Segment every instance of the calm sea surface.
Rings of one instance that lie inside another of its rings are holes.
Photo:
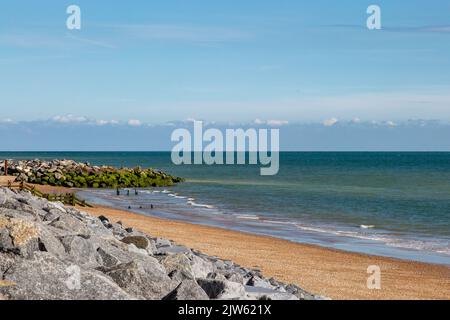
[[[171,163],[170,152],[88,152],[10,153],[2,152],[0,158],[29,159],[60,159],[65,158],[100,165],[153,167],[187,178],[187,182],[171,188],[141,190],[137,196],[132,191],[129,197],[124,191],[120,197],[112,190],[81,191],[80,195],[91,201],[126,208],[130,207],[136,212],[267,235],[346,250],[438,263],[450,264],[450,153],[335,153],[331,152],[315,153],[280,153],[280,173],[275,176],[259,176],[259,166],[239,165],[210,166],[204,165],[175,166]]]

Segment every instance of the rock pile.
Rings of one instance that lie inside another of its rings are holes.
[[[294,285],[286,285],[274,279],[267,279],[257,270],[246,269],[230,261],[220,259],[177,244],[171,241],[152,237],[132,228],[127,228],[119,222],[113,223],[105,217],[93,217],[84,212],[39,198],[34,197],[28,192],[12,191],[6,188],[0,188],[0,299],[163,299],[167,300],[230,299],[250,300],[257,299],[320,299]]]
[[[150,187],[169,186],[182,181],[181,178],[172,176],[160,171],[149,169],[142,169],[139,167],[132,169],[127,168],[119,169],[108,166],[92,166],[87,163],[78,163],[72,160],[61,160],[45,161],[36,159],[32,160],[8,161],[8,174],[17,176],[16,180],[31,183],[56,186],[84,188],[105,188],[128,187]],[[0,161],[0,174],[5,172],[4,161]]]

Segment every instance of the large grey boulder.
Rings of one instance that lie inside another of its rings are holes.
[[[7,188],[0,188],[0,206],[3,207],[7,200],[12,198],[13,196],[14,198],[15,193],[11,190]]]
[[[0,252],[8,252],[14,249],[14,245],[8,229],[4,227],[0,228]]]
[[[0,252],[0,279],[2,279],[2,276],[4,272],[5,272],[12,267],[11,266],[18,260],[17,254],[16,256],[14,253],[6,253]]]
[[[146,237],[142,236],[125,236],[121,241],[127,244],[133,244],[138,248],[146,250],[147,249],[149,245],[149,241]]]
[[[208,274],[207,279],[223,280],[225,280],[223,281],[228,280],[224,275],[224,274],[218,272],[215,272]]]
[[[48,252],[61,259],[67,258],[66,250],[60,240],[47,228],[40,226],[38,235],[39,251],[43,251]]]
[[[99,263],[103,266],[107,268],[110,268],[119,264],[119,259],[113,255],[107,252],[102,248],[101,247],[97,249],[97,251],[99,259]]]
[[[155,244],[158,249],[162,247],[168,247],[172,246],[171,242],[169,240],[160,238],[156,238],[155,241],[156,243]]]
[[[65,231],[67,235],[80,235],[89,236],[91,233],[88,227],[80,220],[70,215],[66,214],[62,215],[57,219],[51,223],[49,224],[52,226],[58,229]]]
[[[90,241],[89,237],[85,238],[85,237],[70,235],[61,238],[61,242],[63,245],[67,254],[69,255],[71,260],[79,265],[95,267],[99,266],[98,262],[99,256],[98,258],[97,248],[95,248],[92,241]]]
[[[98,246],[101,251],[97,250],[99,253],[101,252],[103,256],[102,259],[106,264],[102,265],[106,267],[111,267],[111,261],[118,261],[114,264],[127,263],[133,261],[138,261],[145,265],[147,264],[151,266],[155,264],[155,262],[158,263],[156,259],[150,256],[146,250],[139,249],[132,244],[128,245],[114,238],[104,238],[98,242]],[[159,265],[159,268],[165,271],[163,267]]]
[[[57,221],[57,219],[59,219],[61,215],[61,213],[59,210],[55,209],[52,209],[48,211],[43,211],[43,213],[41,215],[42,219],[45,224],[50,224],[53,222]]]
[[[216,271],[216,269],[213,263],[202,258],[194,254],[190,256],[192,272],[195,278],[205,278],[209,275],[208,274],[212,273]]]
[[[280,292],[272,289],[259,287],[247,286],[245,288],[246,293],[245,295],[245,299],[250,300],[299,300],[299,298],[289,293],[284,292]]]
[[[19,202],[15,199],[11,198],[7,198],[3,204],[2,203],[0,211],[2,215],[10,217],[23,218],[29,219],[34,221],[37,220],[37,216],[30,206],[27,205]]]
[[[163,298],[163,300],[209,300],[208,296],[205,292],[194,280],[190,280],[186,279],[181,282],[173,291]]]
[[[316,298],[313,294],[309,293],[301,288],[293,284],[288,284],[290,285],[285,286],[285,288],[287,292],[292,294],[299,298],[301,300],[315,300]]]
[[[157,248],[156,253],[156,254],[161,255],[177,254],[182,253],[190,253],[191,251],[190,249],[184,246],[177,245],[173,245],[171,246],[164,246]]]
[[[135,230],[131,228],[124,228],[124,230],[128,233],[120,240],[123,242],[127,244],[132,244],[138,248],[147,251],[148,254],[153,255],[158,254],[158,250],[156,246],[156,242],[152,239],[151,239],[142,233]]]
[[[269,281],[265,279],[261,279],[261,278],[255,275],[256,276],[253,276],[248,280],[247,285],[250,286],[262,288],[271,289],[275,289],[275,288]]]
[[[111,238],[113,235],[111,233],[104,225],[101,221],[93,217],[89,217],[85,219],[86,227],[90,230],[91,234],[101,238]]]
[[[123,227],[122,224],[117,223],[113,223],[108,225],[109,229],[112,231],[113,235],[117,237],[122,238],[126,237],[128,233],[127,232]]]
[[[133,244],[129,244],[127,250],[132,253],[135,254],[143,255],[144,256],[148,256],[149,254],[150,253],[146,250],[145,249],[141,249],[137,247]]]
[[[209,298],[213,299],[230,300],[245,299],[246,295],[245,287],[241,284],[225,280],[203,279],[197,279],[197,282],[201,288],[205,291]]]
[[[128,263],[120,264],[111,268],[101,268],[100,270],[108,276],[125,291],[131,295],[139,299],[161,299],[174,289],[175,285],[156,261],[153,266],[145,265],[139,262],[133,261]]]
[[[195,277],[192,270],[191,263],[189,259],[185,254],[182,253],[173,254],[171,255],[165,256],[159,261],[165,268],[168,275],[173,279],[180,281],[184,279],[189,279],[193,280]]]
[[[13,251],[25,257],[28,257],[32,255],[34,251],[46,251],[51,253],[58,257],[64,256],[65,252],[64,248],[60,242],[48,228],[33,219],[29,219],[20,212],[16,210],[8,209],[0,209],[0,224],[2,227],[0,245],[0,250]]]
[[[133,297],[129,295],[112,281],[100,273],[80,269],[78,266],[63,262],[47,252],[37,252],[31,260],[22,260],[17,262],[8,270],[3,275],[4,280],[12,282],[14,285],[0,288],[0,293],[9,299],[18,300],[113,300],[133,299]]]
[[[0,229],[3,229],[2,234],[2,244],[0,244],[0,250],[7,252],[14,252],[19,255],[26,258],[31,257],[34,251],[39,251],[39,244],[38,240],[39,228],[34,222],[20,218],[13,218],[0,216]]]
[[[239,273],[237,272],[231,271],[227,273],[225,273],[225,275],[226,279],[230,281],[235,282],[242,284],[244,284],[244,280],[243,276]]]

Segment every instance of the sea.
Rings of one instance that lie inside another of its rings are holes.
[[[78,195],[90,202],[129,210],[140,214],[154,216],[281,238],[295,242],[311,244],[348,251],[440,264],[450,265],[450,152],[280,152],[280,170],[275,176],[260,176],[260,165],[173,165],[170,152],[0,152],[0,159],[71,159],[96,165],[110,165],[118,167],[138,167],[159,169],[186,179],[183,183],[170,187],[133,190],[122,190],[119,196],[115,190],[101,189],[79,190]]]

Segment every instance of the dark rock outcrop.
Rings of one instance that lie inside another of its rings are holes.
[[[129,188],[161,186],[169,186],[184,180],[178,177],[172,176],[161,171],[151,169],[131,168],[123,168],[119,169],[109,166],[92,166],[87,163],[78,163],[72,160],[61,160],[45,161],[36,159],[34,160],[22,160],[18,161],[10,160],[8,163],[8,174],[16,176],[16,180],[37,184],[59,186],[84,188],[88,187],[93,188],[114,188],[118,187]],[[0,160],[0,174],[4,169],[4,162]]]

